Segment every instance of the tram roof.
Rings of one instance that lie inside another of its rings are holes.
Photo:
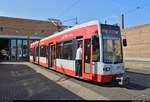
[[[99,21],[97,20],[93,20],[95,21],[92,21],[85,23],[77,25],[71,28],[69,28],[63,31],[56,33],[45,38],[40,40],[41,41],[43,41],[56,36],[61,35],[65,33],[67,33],[74,30],[79,29],[83,27],[91,26],[92,25],[99,24]]]
[[[31,45],[36,44],[40,41],[36,41],[32,43],[31,44]]]

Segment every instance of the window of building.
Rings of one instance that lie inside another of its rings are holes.
[[[11,60],[16,60],[16,55],[17,55],[16,51],[17,47],[16,48],[17,45],[15,44],[17,44],[16,40],[11,40]]]
[[[19,61],[22,57],[22,40],[17,40],[17,58]]]
[[[40,46],[40,57],[46,57],[46,46]]]
[[[72,41],[66,41],[65,43],[64,41],[63,48],[63,59],[72,60],[73,60],[73,51],[72,47],[73,49],[73,45]]]
[[[3,32],[3,27],[0,27],[0,31]]]
[[[41,29],[41,33],[44,33],[46,31],[42,30]]]
[[[22,53],[23,51],[23,58],[27,58],[28,54],[28,44],[27,40],[23,40],[22,51],[23,49]]]

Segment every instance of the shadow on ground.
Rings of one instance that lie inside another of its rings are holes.
[[[127,74],[130,78],[130,83],[127,85],[125,85],[121,86],[116,83],[117,82],[107,83],[100,83],[88,81],[72,77],[71,78],[81,81],[91,84],[96,85],[103,87],[115,87],[122,88],[126,88],[130,90],[144,90],[150,88],[150,75],[141,73],[130,72],[126,72],[126,76]],[[70,76],[67,76],[68,78],[65,79],[69,79],[69,77]]]

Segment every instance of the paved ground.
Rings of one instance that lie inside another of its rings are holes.
[[[119,86],[114,84],[115,83],[111,84],[94,84],[86,82],[76,80],[72,79],[71,80],[92,90],[98,93],[99,94],[104,95],[102,96],[106,97],[111,100],[144,100],[142,99],[146,100],[150,100],[150,76],[135,73],[127,72],[127,75],[129,75],[131,79],[131,83],[128,86],[122,87]]]
[[[113,100],[150,100],[150,75],[148,74],[137,73],[128,71],[125,73],[130,77],[131,81],[132,82],[128,85],[124,87],[121,87],[113,83],[112,85],[112,83],[108,84],[97,84],[91,83],[81,80],[77,80],[77,79],[65,76],[67,80],[69,80],[88,89],[89,89],[98,94],[108,99]],[[50,72],[55,74],[61,77],[64,77],[64,75],[58,73],[53,71],[50,71]]]
[[[149,74],[145,74],[127,71],[126,74],[131,78],[131,82],[128,86],[122,87],[119,86],[113,83],[109,84],[97,84],[88,82],[81,80],[76,79],[56,72],[51,70],[44,69],[44,68],[33,64],[27,63],[23,63],[31,67],[28,69],[23,69],[26,71],[21,70],[18,72],[12,70],[8,73],[6,73],[5,70],[6,69],[13,69],[12,64],[11,67],[3,68],[0,66],[0,80],[3,80],[4,85],[0,83],[0,85],[4,87],[0,87],[0,92],[4,92],[5,94],[0,99],[5,100],[6,100],[9,95],[15,99],[15,98],[19,96],[19,99],[50,99],[51,96],[53,98],[51,99],[56,99],[58,94],[59,93],[63,95],[63,97],[59,97],[58,99],[64,99],[64,97],[67,99],[99,99],[108,100],[106,99],[113,100],[150,100],[150,76]],[[55,85],[62,88],[62,89],[66,91],[66,94],[62,93],[54,87],[52,91],[51,86],[53,85]],[[8,76],[7,79],[12,81],[11,83],[10,81],[8,86],[4,84],[6,83],[7,84],[2,76]],[[25,77],[22,76],[28,76],[27,79],[21,79]],[[70,93],[73,97],[67,97]],[[8,77],[10,72],[11,73],[11,77]],[[4,72],[1,76],[1,70]],[[18,77],[14,79],[10,78],[13,77]],[[14,69],[19,69],[19,66],[16,68]],[[35,71],[34,71],[30,68],[32,67]],[[35,76],[32,79],[31,76]],[[36,86],[36,84],[38,88],[32,86]],[[25,91],[22,94],[21,91]],[[32,71],[33,72],[35,73],[33,75]],[[23,89],[22,85],[23,86],[25,87]],[[52,93],[52,92],[56,92],[57,93]],[[20,74],[18,73],[22,73],[22,75]],[[41,90],[36,90],[39,89]],[[46,90],[49,89],[48,91]],[[13,91],[8,91],[11,90]],[[28,91],[31,90],[33,91]],[[42,90],[44,91],[39,91]]]
[[[148,74],[137,73],[128,71],[127,70],[126,75],[128,75],[129,76],[131,81],[129,85],[122,87],[119,86],[114,83],[104,84],[91,83],[86,81],[80,80],[73,78],[72,78],[65,76],[66,78],[67,79],[77,84],[82,85],[82,86],[95,92],[110,100],[150,100],[150,75]],[[58,75],[59,76],[63,77],[63,75],[56,72],[51,71],[53,72],[51,73],[54,73]]]
[[[128,71],[135,72],[139,73],[150,74],[150,61],[140,61],[136,60],[138,61],[134,60],[126,60],[125,62],[125,66]]]
[[[10,65],[0,64],[0,102],[6,102],[14,100],[22,99],[29,100],[67,100],[82,100],[82,98],[77,95],[74,94],[61,86],[57,84],[51,80],[45,77],[39,73],[30,68],[26,65],[20,65],[14,64],[16,65],[8,64]]]

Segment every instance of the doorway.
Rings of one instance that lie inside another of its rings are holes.
[[[0,61],[5,61],[9,60],[9,39],[0,39]]]
[[[84,65],[84,77],[88,79],[92,79],[92,59],[91,54],[92,56],[92,48],[91,39],[85,39],[84,42],[84,63],[83,61]]]
[[[49,44],[48,49],[48,67],[51,68],[55,65],[55,45],[53,44]]]

